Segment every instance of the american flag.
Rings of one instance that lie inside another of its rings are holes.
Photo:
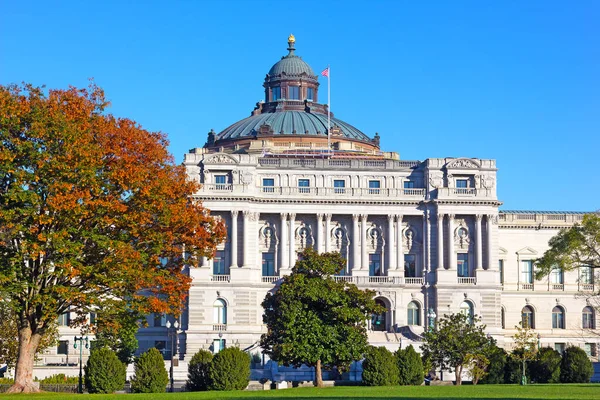
[[[321,75],[325,77],[329,77],[329,67],[326,68],[326,69],[321,72]]]

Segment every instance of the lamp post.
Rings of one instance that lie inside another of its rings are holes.
[[[74,339],[74,348],[77,349],[77,342],[79,342],[79,366],[80,364],[79,378],[78,393],[83,393],[83,384],[82,363],[82,351],[85,344],[85,349],[89,348],[89,340],[87,336],[85,337],[81,336],[79,337],[75,336]]]
[[[173,375],[174,371],[174,363],[175,353],[174,349],[176,349],[177,343],[173,343],[177,341],[177,331],[179,327],[178,321],[176,320],[173,325],[168,320],[166,324],[168,336],[170,340],[171,349],[170,354],[170,371],[169,369],[170,377],[170,392],[174,392],[174,379]],[[173,326],[173,331],[171,331],[171,326]]]

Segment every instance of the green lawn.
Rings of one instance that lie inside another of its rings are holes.
[[[323,399],[367,399],[371,400],[384,399],[522,399],[536,399],[540,400],[551,399],[600,399],[600,384],[590,384],[568,385],[531,385],[524,387],[513,385],[485,385],[456,387],[452,386],[386,387],[340,387],[319,389],[313,388],[304,388],[264,391],[201,392],[191,393],[137,394],[103,395],[71,395],[56,393],[48,393],[33,395],[0,395],[0,399],[33,398],[37,400],[48,399],[56,400],[61,399],[143,399],[225,399],[234,400],[271,399],[275,400],[292,398],[306,400],[317,397]]]

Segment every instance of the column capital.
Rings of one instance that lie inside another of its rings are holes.
[[[328,213],[324,214],[325,219],[329,221],[331,221],[332,217],[332,214],[331,213]]]
[[[280,213],[280,217],[282,221],[287,220],[288,216],[288,213]]]
[[[256,221],[258,218],[260,213],[248,210],[244,210],[243,212],[244,218],[245,218],[251,221]]]
[[[353,214],[352,216],[353,222],[358,222],[360,215],[356,214]]]
[[[368,214],[361,214],[360,217],[362,221],[366,222],[368,217]]]
[[[444,213],[442,213],[438,212],[437,215],[438,220],[441,220],[439,221],[443,220],[446,214]]]
[[[317,213],[316,216],[319,221],[323,219],[324,214],[322,213]]]
[[[297,213],[289,213],[289,216],[290,220],[295,220],[296,214]]]
[[[237,218],[239,213],[239,210],[231,210],[231,214],[233,218]]]
[[[388,214],[387,217],[389,222],[392,223],[393,223],[396,217],[396,215],[392,214]]]
[[[456,215],[454,214],[447,214],[450,221],[454,221]]]
[[[482,220],[483,216],[483,214],[476,214],[475,217],[477,222],[480,222]]]

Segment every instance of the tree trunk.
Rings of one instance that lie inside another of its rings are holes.
[[[315,368],[315,386],[321,388],[325,385],[323,385],[322,373],[321,360],[317,360],[317,362]]]
[[[457,386],[461,385],[462,381],[461,379],[462,371],[462,366],[458,367],[455,367],[455,381]]]
[[[29,326],[24,327],[20,327],[18,332],[19,346],[17,360],[15,370],[15,383],[8,389],[7,393],[27,393],[38,392],[40,391],[38,387],[34,386],[33,379],[33,368],[36,351],[41,339],[41,334],[37,333],[33,334]]]

